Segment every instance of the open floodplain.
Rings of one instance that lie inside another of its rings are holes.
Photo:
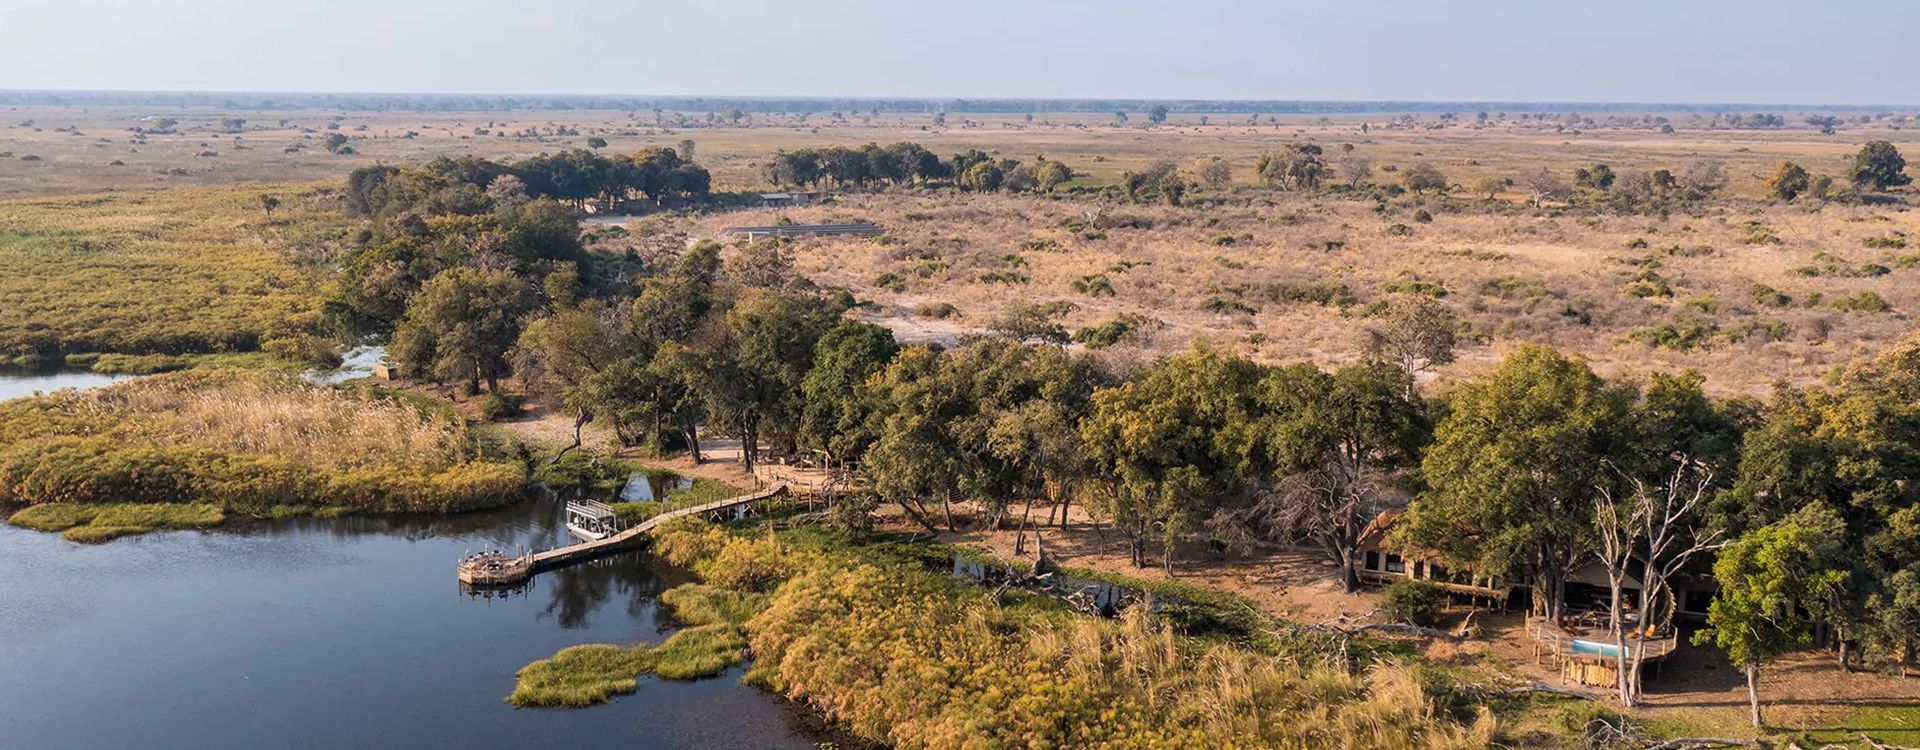
[[[966,747],[1058,747],[1645,748],[1674,737],[1920,744],[1913,572],[1920,228],[1911,187],[1858,180],[1863,153],[1920,153],[1920,118],[1889,108],[1470,107],[1307,114],[1223,110],[1019,112],[839,107],[384,109],[263,106],[198,97],[186,105],[124,97],[0,107],[0,518],[0,748],[182,747]],[[478,550],[545,550],[570,543],[562,498],[589,499],[606,529],[791,481],[793,501],[701,522],[667,524],[647,548],[535,575],[529,586],[477,594],[455,582],[455,560]],[[1819,560],[1787,577],[1827,582],[1754,605],[1808,616],[1766,660],[1735,665],[1706,625],[1724,579]],[[1607,552],[1608,519],[1661,494],[1696,557],[1649,586],[1645,561]],[[1659,667],[1630,707],[1612,698],[1628,637],[1658,644]],[[1668,606],[1661,625],[1606,605],[1610,572]],[[1722,576],[1709,555],[1737,535],[1744,544]],[[1747,720],[1753,684],[1767,696],[1768,727]]]

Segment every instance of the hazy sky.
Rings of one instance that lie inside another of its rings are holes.
[[[1200,98],[1920,104],[1920,60],[1913,45],[1920,22],[1920,2],[1905,0],[1120,0],[683,0],[671,3],[631,0],[0,0],[0,88],[941,97]]]

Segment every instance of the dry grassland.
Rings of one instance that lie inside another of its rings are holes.
[[[605,137],[612,153],[692,139],[720,189],[765,189],[758,165],[776,149],[913,140],[943,155],[976,148],[1014,159],[1061,159],[1084,175],[1073,185],[1096,186],[1160,160],[1186,166],[1219,155],[1233,168],[1234,185],[1189,195],[1188,206],[1104,204],[1096,198],[898,192],[841,196],[832,204],[788,211],[794,221],[872,219],[890,231],[884,241],[811,240],[794,245],[800,269],[823,282],[851,287],[907,338],[947,339],[980,328],[1014,303],[1065,300],[1076,305],[1064,322],[1070,330],[1131,313],[1161,321],[1143,346],[1120,346],[1116,358],[1164,352],[1204,339],[1269,360],[1345,361],[1363,354],[1368,305],[1396,288],[1440,289],[1473,338],[1458,362],[1435,373],[1442,381],[1480,370],[1523,342],[1547,343],[1584,354],[1609,373],[1698,367],[1718,392],[1760,393],[1776,381],[1813,382],[1835,365],[1877,350],[1904,331],[1920,305],[1920,217],[1900,207],[1762,201],[1763,178],[1784,158],[1836,175],[1861,142],[1885,138],[1920,158],[1920,132],[1889,118],[1823,135],[1787,112],[1788,129],[1714,129],[1708,116],[1669,113],[1673,134],[1638,115],[1594,113],[1592,124],[1500,117],[1478,127],[1469,111],[1447,124],[1436,115],[1286,116],[1249,125],[1247,115],[1177,115],[1166,125],[1115,127],[1111,115],[949,115],[943,127],[922,114],[755,116],[753,127],[664,128],[651,112],[390,113],[159,111],[38,107],[0,112],[0,197],[263,181],[339,180],[352,166],[469,153],[501,159],[587,146],[588,137]],[[1562,174],[1602,161],[1618,172],[1683,168],[1699,157],[1722,162],[1731,181],[1724,197],[1659,215],[1524,207],[1521,188],[1509,187],[1498,202],[1406,196],[1386,202],[1279,192],[1255,185],[1256,156],[1296,140],[1321,144],[1335,169],[1349,157],[1371,160],[1374,182],[1392,182],[1411,164],[1432,163],[1459,187],[1489,176],[1514,179],[1545,165]],[[724,226],[775,221],[770,210],[671,218],[652,229],[709,237]],[[178,118],[178,135],[150,135],[136,145],[129,130],[150,114]],[[939,321],[912,314],[923,303],[951,303],[959,316]],[[350,137],[351,156],[327,154],[321,139],[334,131]],[[1090,296],[1074,284],[1104,275],[1114,295]],[[239,133],[221,133],[223,116],[248,119]],[[1909,247],[1868,247],[1905,233]],[[1872,291],[1890,308],[1854,303]],[[1645,295],[1648,273],[1665,288]]]

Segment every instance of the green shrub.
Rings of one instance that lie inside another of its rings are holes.
[[[1629,334],[1629,339],[1643,342],[1653,347],[1678,351],[1687,351],[1706,346],[1718,331],[1718,327],[1705,322],[1691,321],[1677,324],[1670,323],[1636,330]]]
[[[522,397],[494,392],[487,395],[482,401],[480,411],[482,419],[489,421],[498,421],[519,416],[523,412],[524,401]]]
[[[1094,274],[1077,278],[1073,284],[1074,291],[1094,297],[1110,296],[1115,296],[1115,290],[1109,278],[1103,274]]]
[[[1445,602],[1445,593],[1435,584],[1429,581],[1410,579],[1399,579],[1384,588],[1381,593],[1381,602],[1389,617],[1397,621],[1423,626],[1431,626],[1436,621],[1438,614]]]
[[[1891,306],[1883,297],[1876,292],[1868,290],[1834,300],[1831,304],[1835,308],[1843,311],[1869,313],[1882,313],[1890,310]]]
[[[872,284],[876,287],[897,293],[902,293],[907,290],[906,279],[896,272],[884,272],[875,277]]]
[[[1420,295],[1432,297],[1437,299],[1447,297],[1450,291],[1441,284],[1426,281],[1415,278],[1384,284],[1382,288],[1386,293],[1399,293]]]
[[[913,310],[913,314],[918,317],[938,319],[948,319],[958,315],[958,308],[950,303],[940,302],[924,302],[916,305]]]

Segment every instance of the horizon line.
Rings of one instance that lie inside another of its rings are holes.
[[[0,88],[0,96],[12,95],[173,96],[288,96],[397,98],[509,98],[559,100],[701,100],[757,102],[912,102],[930,104],[970,102],[1020,103],[1107,103],[1205,105],[1209,104],[1344,105],[1379,107],[1386,105],[1411,105],[1425,107],[1456,105],[1524,107],[1605,107],[1614,109],[1640,107],[1667,109],[1748,107],[1790,109],[1920,109],[1920,104],[1883,102],[1871,103],[1825,103],[1803,102],[1583,100],[1353,98],[1343,99],[1240,97],[1029,96],[733,94],[538,93],[502,91],[377,91],[319,90],[51,88]]]

